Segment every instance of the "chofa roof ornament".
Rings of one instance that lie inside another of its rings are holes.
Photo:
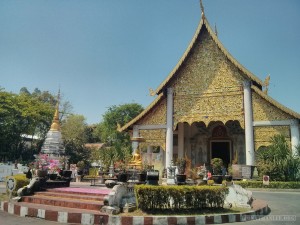
[[[201,12],[202,19],[203,18],[205,18],[204,8],[202,0],[200,0],[200,6],[202,14]]]

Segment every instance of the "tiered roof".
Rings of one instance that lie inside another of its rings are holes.
[[[279,109],[300,120],[300,114],[293,111],[282,105],[261,91],[263,86],[264,86],[264,82],[248,70],[235,59],[227,50],[220,41],[215,33],[210,26],[204,14],[202,12],[202,17],[195,33],[191,41],[183,55],[177,64],[167,77],[158,87],[154,92],[154,94],[158,95],[156,99],[142,112],[138,116],[128,123],[119,129],[119,131],[124,131],[128,129],[138,122],[141,119],[154,107],[160,102],[160,100],[164,98],[164,91],[176,77],[178,73],[177,73],[183,64],[191,53],[196,44],[197,39],[200,37],[202,29],[206,29],[213,40],[218,47],[224,54],[228,60],[236,66],[242,73],[245,77],[245,80],[248,80],[252,82],[252,89],[263,98],[267,101],[274,105]],[[203,7],[201,11],[203,12]]]

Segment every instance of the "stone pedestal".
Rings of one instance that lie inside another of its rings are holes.
[[[81,175],[76,175],[76,182],[81,182]]]

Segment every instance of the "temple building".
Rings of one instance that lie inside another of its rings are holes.
[[[219,40],[217,34],[209,25],[202,7],[202,16],[200,22],[193,38],[183,55],[173,70],[152,94],[157,95],[155,99],[142,113],[118,130],[132,133],[132,137],[143,137],[146,141],[140,144],[140,148],[147,148],[149,153],[158,147],[162,150],[162,161],[164,168],[169,167],[172,160],[178,157],[189,157],[193,166],[209,163],[212,158],[222,158],[225,164],[229,164],[234,161],[239,164],[255,166],[255,151],[270,144],[271,137],[278,134],[284,135],[293,150],[299,145],[299,126],[300,114],[289,109],[270,97],[267,92],[269,78],[263,81],[241,65],[225,48]],[[134,149],[137,147],[135,142]]]

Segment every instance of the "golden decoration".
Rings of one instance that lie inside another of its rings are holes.
[[[271,138],[275,136],[276,135],[283,135],[286,139],[288,144],[289,142],[290,144],[290,130],[289,126],[264,126],[260,127],[254,127],[254,134],[255,146],[255,150],[256,150],[260,147],[264,146],[268,146],[271,145]]]
[[[242,84],[244,74],[232,64],[214,42],[208,32],[204,32],[202,37],[194,47],[192,55],[187,60],[171,84],[174,90],[174,127],[180,122],[186,122],[190,123],[203,121],[207,125],[213,121],[221,121],[225,124],[229,120],[238,120],[242,126],[244,126],[243,101],[243,91]]]
[[[154,90],[151,88],[149,88],[149,90],[150,96],[154,96],[156,94]]]
[[[143,117],[138,123],[139,124],[147,125],[158,124],[166,124],[166,109],[167,107],[166,98],[164,98]]]
[[[60,91],[59,89],[58,96],[55,112],[54,115],[52,122],[52,124],[50,128],[51,131],[60,131],[59,115],[59,109],[60,95]]]
[[[284,120],[293,119],[293,117],[272,104],[268,101],[263,98],[255,92],[252,92],[252,96],[253,114],[253,120],[256,121],[269,121]]]
[[[269,83],[270,79],[270,75],[268,75],[265,80],[264,79],[263,85],[265,88],[264,93],[267,94],[268,94]]]

